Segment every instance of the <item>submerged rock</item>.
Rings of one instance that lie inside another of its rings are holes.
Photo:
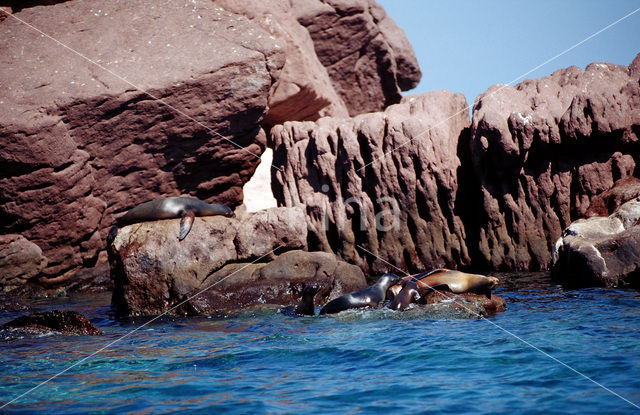
[[[20,317],[2,325],[0,328],[7,330],[17,331],[30,334],[45,334],[53,331],[61,334],[70,335],[100,335],[104,334],[85,317],[74,311],[65,311],[53,310],[55,311],[39,312],[33,313],[27,316]]]
[[[640,195],[638,197],[621,205],[614,213],[607,217],[593,217],[576,221],[569,226],[558,240],[554,248],[553,257],[552,275],[556,279],[571,286],[604,286],[609,287],[632,286],[640,289]]]
[[[498,312],[502,312],[506,310],[506,301],[503,297],[493,294],[477,294],[470,292],[455,294],[450,292],[440,291],[434,291],[422,297],[421,301],[428,305],[436,305],[441,309],[452,311],[467,313],[477,317],[488,314],[494,314]]]

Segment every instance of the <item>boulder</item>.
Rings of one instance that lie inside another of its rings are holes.
[[[469,155],[459,157],[472,161],[474,169],[475,191],[465,193],[458,203],[475,207],[475,216],[464,216],[469,233],[468,244],[476,267],[516,270],[545,270],[550,264],[553,244],[569,224],[585,215],[593,197],[610,188],[616,181],[632,175],[640,160],[640,54],[629,67],[603,63],[592,63],[584,70],[574,67],[563,69],[543,78],[525,81],[515,86],[495,85],[477,98],[474,107]]]
[[[1,329],[21,332],[31,334],[45,334],[53,331],[65,335],[100,335],[104,334],[85,317],[74,311],[65,311],[53,310],[55,311],[36,312],[26,316],[19,317],[11,321],[0,326]]]
[[[298,303],[305,285],[311,283],[320,283],[323,289],[316,299],[320,305],[345,293],[366,287],[366,280],[361,270],[357,267],[338,260],[334,255],[322,252],[309,252],[294,250],[278,256],[269,262],[232,262],[211,271],[200,281],[178,273],[169,273],[162,275],[156,272],[152,273],[146,278],[117,278],[113,299],[113,303],[118,313],[129,315],[157,315],[172,309],[170,314],[201,315],[230,311],[263,304],[289,305]],[[186,269],[190,264],[183,264]]]
[[[91,0],[24,9],[14,15],[52,37],[48,38],[11,17],[0,25],[0,137],[0,164],[0,233],[20,233],[42,248],[49,261],[43,273],[53,278],[83,266],[94,266],[114,216],[142,202],[162,196],[188,194],[210,202],[238,205],[242,202],[242,185],[251,177],[267,139],[260,125],[266,115],[269,92],[284,63],[284,49],[269,33],[245,17],[230,13],[208,2],[159,4],[150,0],[134,2],[106,2]]]
[[[345,104],[334,88],[326,70],[316,55],[313,42],[307,30],[297,21],[295,9],[310,8],[309,4],[321,3],[317,1],[298,4],[294,9],[287,3],[277,0],[250,1],[242,0],[214,0],[216,4],[231,12],[245,16],[264,29],[283,44],[286,51],[286,60],[278,79],[272,87],[268,103],[269,111],[265,122],[270,126],[290,120],[315,120],[323,116],[349,116]]]
[[[28,280],[39,275],[45,267],[47,263],[47,258],[43,256],[40,248],[35,244],[29,241],[21,235],[11,234],[6,235],[0,235],[0,290],[7,291],[21,286]]]
[[[402,97],[401,91],[414,88],[422,76],[412,48],[403,32],[374,0],[324,0],[320,1],[304,1],[301,6],[292,9],[298,20],[307,30],[312,39],[317,57],[326,69],[335,89],[344,102],[351,116],[367,112],[380,111],[389,105],[399,103]]]
[[[628,286],[640,288],[640,195],[620,206],[614,213],[607,217],[593,217],[575,221],[565,230],[555,244],[553,253],[552,274],[554,278],[570,286],[586,287],[591,286],[621,287]]]
[[[318,283],[322,288],[315,300],[317,307],[346,293],[367,287],[365,276],[357,266],[340,261],[335,255],[323,252],[290,251],[283,254],[266,264],[253,264],[241,263],[229,264],[213,274],[202,283],[201,290],[207,289],[183,307],[185,313],[208,314],[214,311],[233,310],[263,304],[293,305],[299,303],[305,284]]]
[[[340,1],[312,0],[296,3],[294,8],[288,3],[277,0],[250,1],[228,0],[214,0],[216,4],[232,12],[243,15],[255,22],[284,44],[286,51],[286,62],[269,98],[269,111],[266,121],[267,125],[275,125],[287,121],[315,120],[324,116],[342,117],[380,110],[389,105],[400,102],[402,90],[414,88],[419,82],[421,75],[417,60],[405,34],[374,0]]]
[[[255,260],[267,261],[283,251],[306,247],[306,225],[302,211],[295,208],[272,208],[255,213],[242,215],[236,218],[229,218],[222,216],[196,217],[192,229],[184,240],[178,241],[180,219],[174,219],[133,224],[115,230],[110,234],[108,247],[111,276],[114,282],[113,302],[118,308],[134,310],[145,309],[147,314],[161,314],[186,295],[198,289],[209,276],[229,263],[248,262]]]
[[[368,274],[381,274],[398,267],[413,273],[439,267],[455,267],[469,262],[463,225],[455,209],[458,189],[458,169],[461,163],[456,154],[460,136],[465,136],[470,123],[464,97],[446,90],[408,97],[404,103],[390,106],[383,112],[364,114],[349,119],[323,118],[315,122],[289,122],[273,127],[271,133],[274,149],[274,165],[280,168],[271,176],[274,195],[280,205],[301,207],[305,211],[309,227],[308,241],[309,249],[335,253],[341,258],[362,268]]]

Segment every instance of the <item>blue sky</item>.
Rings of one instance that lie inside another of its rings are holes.
[[[506,84],[580,41],[640,7],[640,0],[569,0],[513,1],[495,0],[489,1],[455,0],[438,1],[426,0],[377,0],[405,32],[415,51],[423,73],[422,81],[411,93],[444,89],[463,93],[471,106],[477,95],[496,83]],[[627,66],[640,51],[640,11],[548,64],[524,77],[537,78],[548,75],[558,69],[574,65],[583,68],[591,62],[609,62]]]

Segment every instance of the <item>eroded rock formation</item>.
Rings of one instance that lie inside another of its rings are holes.
[[[114,215],[142,202],[162,196],[188,193],[207,201],[236,205],[241,203],[242,186],[250,177],[267,140],[259,124],[266,115],[269,91],[285,61],[282,46],[258,25],[206,2],[190,3],[169,2],[161,6],[153,1],[107,3],[91,0],[24,9],[15,16],[48,34],[49,38],[9,16],[0,26],[0,74],[3,86],[0,90],[0,158],[0,233],[19,233],[38,245],[50,261],[43,274],[53,277],[96,262]]]
[[[307,29],[314,43],[316,53],[321,63],[326,67],[334,87],[345,103],[351,116],[367,112],[380,111],[389,105],[399,103],[402,97],[401,91],[414,88],[419,82],[421,74],[411,46],[403,32],[387,15],[383,8],[373,0],[324,0],[319,2],[307,2],[307,7],[295,8],[298,21]]]
[[[544,269],[549,266],[553,244],[572,221],[584,216],[593,197],[612,187],[615,181],[633,175],[640,163],[640,54],[629,67],[602,63],[591,64],[584,70],[574,67],[560,70],[547,77],[523,82],[514,87],[495,85],[477,98],[473,113],[471,152],[478,187],[477,218],[469,218],[466,224],[470,231],[470,251],[478,251],[473,263],[477,266],[499,269]],[[470,205],[475,198],[459,201]]]
[[[273,184],[275,197],[284,206],[299,206],[305,209],[309,227],[309,248],[332,252],[374,274],[394,270],[385,260],[398,267],[416,272],[434,267],[447,266],[452,267],[469,262],[463,225],[455,210],[458,187],[457,176],[460,161],[456,155],[459,137],[465,134],[469,121],[464,96],[446,91],[410,96],[404,103],[391,106],[383,112],[365,114],[348,119],[323,118],[315,122],[290,122],[274,127],[271,132],[274,148],[274,164],[283,170],[274,172]]]

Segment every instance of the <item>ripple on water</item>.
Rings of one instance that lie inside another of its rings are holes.
[[[415,309],[403,313],[388,310],[352,311],[331,316],[294,318],[278,313],[277,307],[264,307],[212,318],[167,318],[153,323],[112,346],[83,365],[70,370],[11,406],[7,412],[86,413],[138,413],[153,412],[298,413],[310,411],[325,413],[509,413],[629,413],[634,407],[544,354],[541,350],[634,402],[640,402],[640,326],[639,321],[640,297],[636,291],[592,289],[566,291],[546,280],[529,276],[519,283],[518,276],[508,276],[499,293],[507,299],[508,310],[486,319],[470,318],[468,314],[450,313],[436,307]],[[144,320],[114,321],[108,317],[108,304],[84,299],[71,306],[90,315],[105,334],[104,338],[80,336],[17,339],[0,344],[0,397],[16,396],[141,324]]]

